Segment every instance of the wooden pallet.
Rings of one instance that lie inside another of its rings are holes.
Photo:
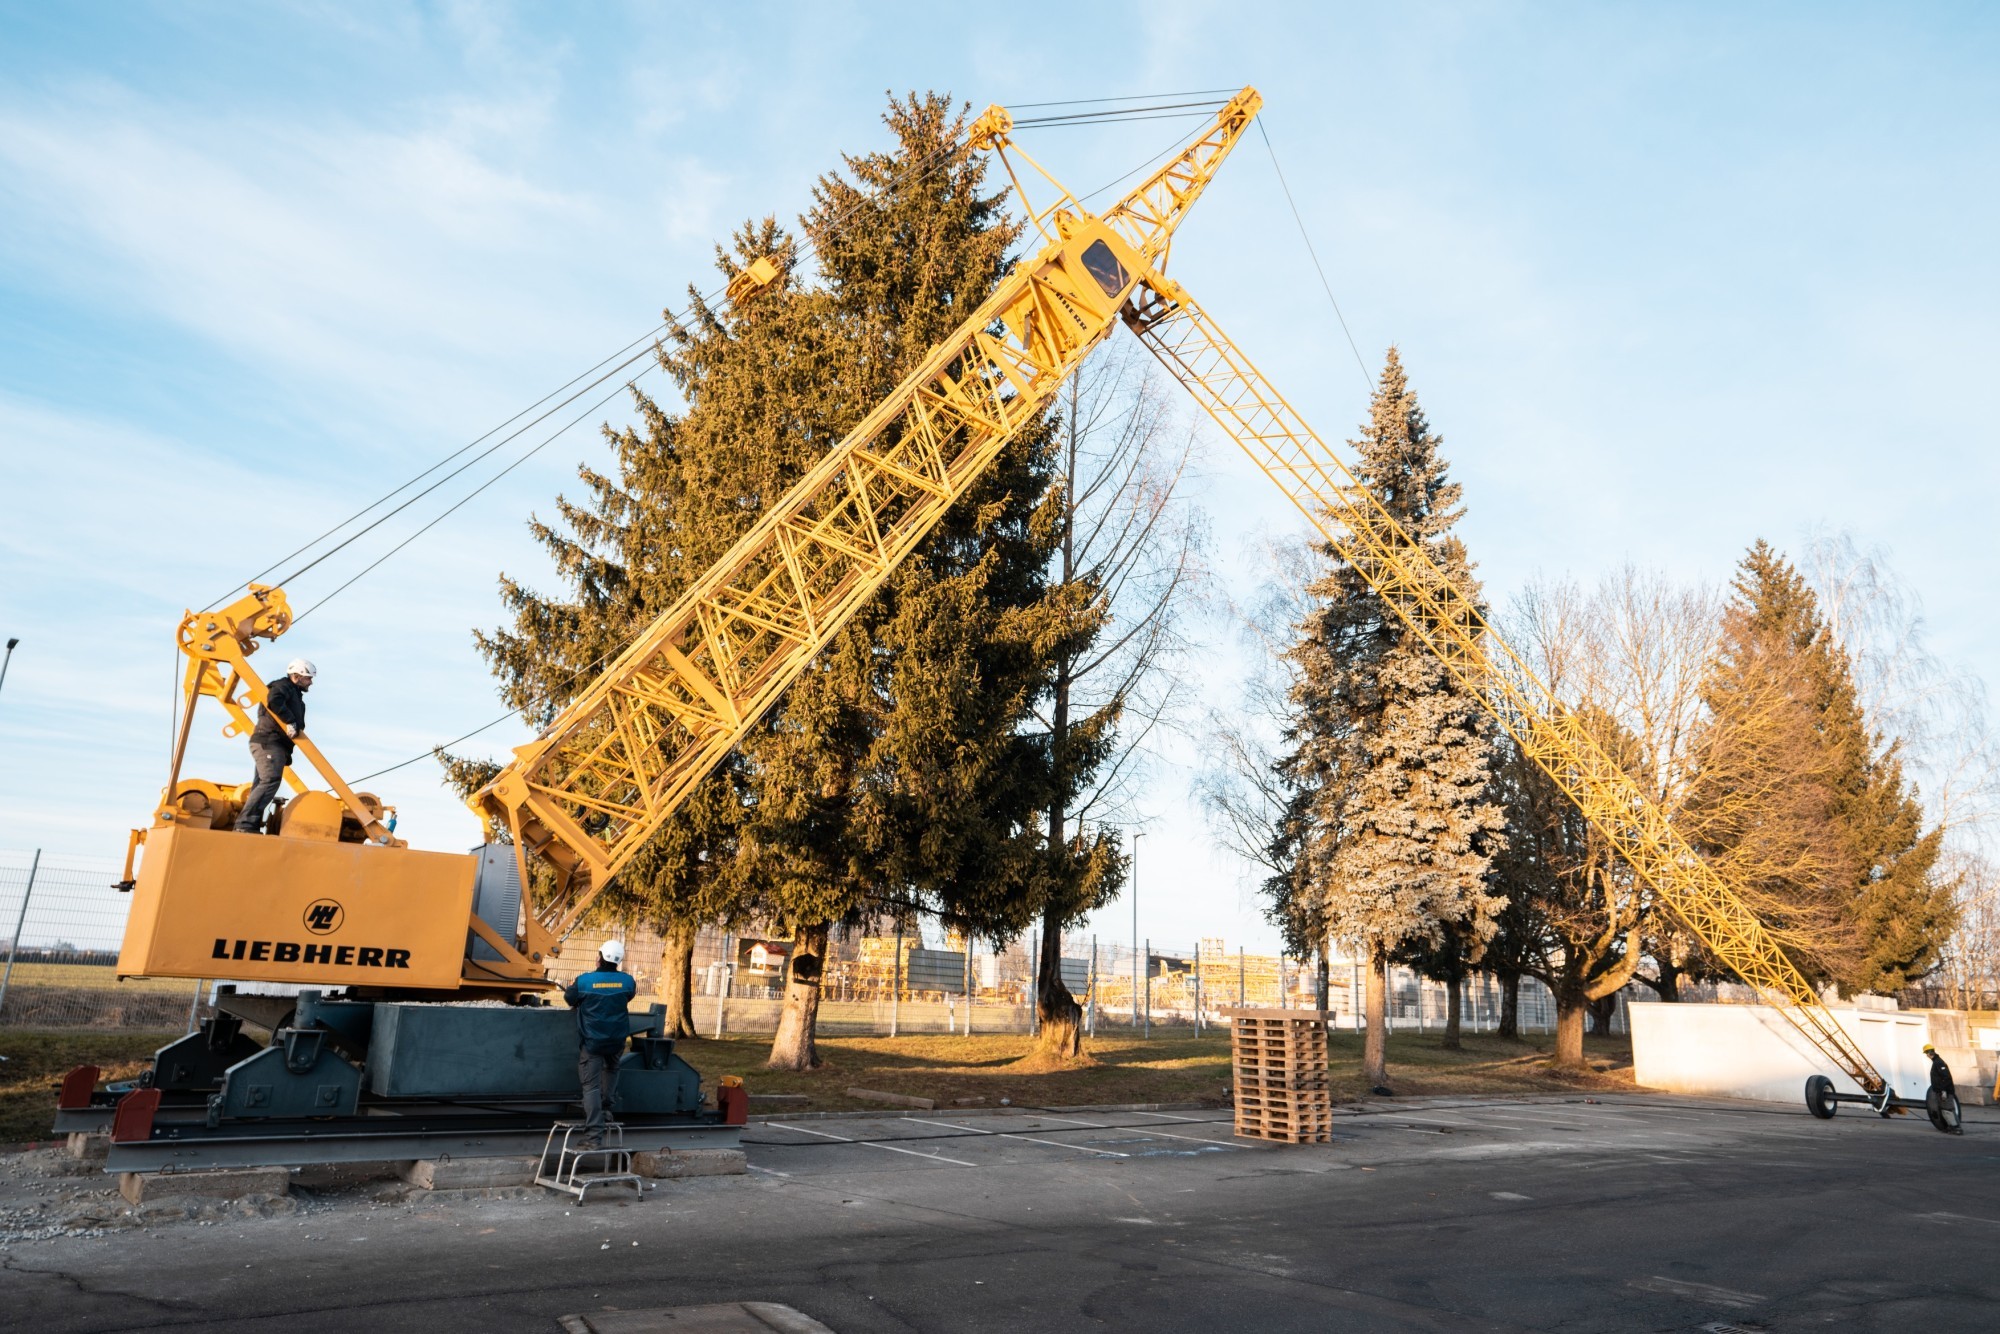
[[[1329,1142],[1331,1135],[1331,1097],[1329,1092],[1325,1013],[1316,1011],[1259,1009],[1225,1011],[1232,1022],[1232,1061],[1235,1131],[1238,1135],[1294,1144]]]

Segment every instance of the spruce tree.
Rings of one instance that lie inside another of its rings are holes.
[[[579,467],[584,499],[556,498],[556,520],[531,519],[530,529],[565,587],[560,594],[542,593],[503,573],[500,593],[512,625],[474,636],[500,683],[502,696],[538,731],[592,681],[596,673],[678,598],[757,516],[745,500],[781,488],[825,446],[824,433],[801,432],[787,406],[807,394],[813,384],[811,346],[824,306],[787,274],[743,310],[712,311],[691,291],[690,315],[656,357],[687,405],[678,415],[635,387],[636,425],[607,433],[614,470]],[[737,918],[757,905],[753,885],[735,872],[746,774],[741,756],[731,756],[623,871],[594,912],[599,919],[648,920],[666,940],[661,983],[672,1033],[692,1036],[691,965],[695,934],[702,923]],[[757,255],[789,253],[786,233],[769,219],[742,228],[717,263],[725,277]],[[449,759],[448,774],[461,790],[477,790],[493,766]]]
[[[1046,676],[1043,648],[1059,615],[1049,600],[1044,573],[1059,493],[1051,487],[1051,431],[1040,423],[1021,431],[986,474],[789,692],[773,717],[747,740],[752,808],[738,865],[761,886],[773,923],[795,934],[792,969],[770,1063],[790,1070],[813,1066],[819,975],[831,926],[884,904],[929,906],[962,930],[998,936],[1027,924],[1038,843],[1033,828],[1047,769],[1023,725]],[[848,157],[845,172],[823,176],[802,229],[814,243],[827,311],[814,341],[823,392],[797,409],[814,414],[837,436],[873,408],[1002,278],[1021,227],[1003,214],[1004,193],[986,187],[986,161],[964,142],[965,113],[938,94],[893,102],[885,119],[897,140],[893,152]]]
[[[1924,830],[1921,804],[1903,776],[1898,743],[1875,732],[1860,705],[1848,657],[1829,630],[1810,585],[1790,562],[1760,539],[1741,560],[1724,620],[1721,648],[1703,691],[1711,715],[1691,812],[1693,829],[1706,851],[1732,874],[1802,968],[1849,991],[1899,989],[1932,969],[1955,924],[1953,886],[1935,874],[1943,830]]]
[[[607,895],[607,911],[663,916],[690,946],[696,922],[746,916],[795,939],[773,1065],[811,1068],[820,977],[831,927],[887,907],[939,909],[951,923],[997,936],[1027,923],[1036,844],[1025,832],[1046,787],[1046,764],[1020,726],[1046,673],[1042,653],[1055,612],[1043,604],[1052,505],[1046,428],[1025,430],[872,603],[840,633]],[[725,279],[759,256],[779,264],[781,280],[738,305],[712,306],[695,293],[659,360],[686,405],[678,414],[638,393],[638,425],[613,435],[616,475],[583,470],[588,500],[559,503],[560,524],[533,525],[569,589],[549,598],[502,578],[513,627],[479,637],[507,696],[532,723],[544,721],[719,556],[992,289],[1019,234],[962,135],[964,114],[941,95],[912,96],[889,105],[894,150],[846,159],[846,172],[822,176],[801,229],[815,251],[809,271],[796,238],[771,219],[744,225],[716,258]]]
[[[1502,899],[1487,886],[1491,858],[1503,841],[1504,816],[1492,797],[1495,728],[1480,703],[1415,639],[1356,571],[1327,547],[1328,567],[1307,589],[1314,602],[1289,653],[1294,666],[1293,717],[1278,768],[1291,794],[1274,840],[1272,863],[1293,868],[1267,887],[1286,904],[1286,917],[1357,945],[1368,958],[1368,1023],[1363,1073],[1373,1087],[1386,1083],[1386,969],[1391,956],[1424,940],[1438,946],[1450,931],[1462,931],[1475,951],[1491,934]],[[1460,487],[1449,480],[1439,446],[1393,347],[1371,402],[1370,421],[1352,445],[1360,456],[1355,476],[1470,598],[1479,597],[1471,563],[1453,529],[1462,514]]]

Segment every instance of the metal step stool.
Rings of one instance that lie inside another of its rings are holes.
[[[590,1131],[583,1121],[557,1121],[552,1124],[538,1168],[536,1184],[573,1194],[581,1204],[590,1189],[610,1185],[629,1185],[637,1198],[644,1199],[644,1182],[631,1169],[631,1151],[624,1146],[622,1123],[610,1122],[603,1127],[601,1148],[576,1147]]]

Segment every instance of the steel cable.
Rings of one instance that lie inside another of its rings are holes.
[[[472,730],[453,739],[422,751],[404,760],[377,770],[351,781],[357,784],[397,771],[431,757],[439,750],[455,746],[486,732],[512,718],[527,714],[531,709],[548,706],[558,692],[552,688],[524,707],[510,708]],[[1080,204],[1112,189],[1180,149],[1186,141],[1193,137],[1192,133],[1182,135],[1154,157],[1078,198]],[[609,650],[590,663],[577,669],[566,677],[563,688],[567,689],[585,676],[594,672],[624,647]],[[837,221],[844,221],[862,206],[858,204]],[[311,609],[315,609],[328,599],[324,598]]]
[[[1335,298],[1326,274],[1311,240],[1276,155],[1261,115],[1258,119],[1259,132],[1265,143],[1280,184],[1305,245],[1321,280],[1322,285],[1370,393],[1374,392],[1375,384]]]

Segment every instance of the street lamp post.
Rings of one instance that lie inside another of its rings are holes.
[[[18,637],[9,637],[6,642],[4,658],[0,658],[0,686],[4,686],[4,682],[8,666],[11,661],[12,653],[20,641]]]
[[[1132,872],[1131,881],[1133,921],[1133,966],[1134,990],[1132,994],[1133,1020],[1135,1029],[1140,1026],[1140,1000],[1142,984],[1142,971],[1146,963],[1140,949],[1138,910],[1139,864],[1139,843],[1144,831],[1134,831],[1132,838]],[[1149,1015],[1147,1015],[1145,1033],[1149,1036]]]

